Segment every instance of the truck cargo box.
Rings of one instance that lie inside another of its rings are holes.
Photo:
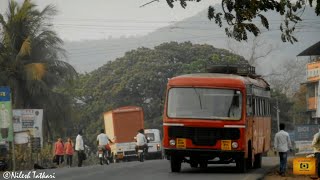
[[[104,121],[106,133],[108,135],[110,139],[115,139],[115,143],[132,142],[134,137],[136,136],[138,130],[144,128],[144,118],[143,111],[141,107],[133,106],[127,106],[125,107],[121,107],[108,112],[104,113]]]
[[[138,130],[144,128],[144,116],[142,107],[132,106],[127,106],[125,107],[121,107],[104,113],[104,122],[106,134],[115,142],[111,146],[111,151],[113,158],[114,162],[118,162],[120,160],[129,160],[136,157],[135,145],[136,143],[134,139],[136,135]]]

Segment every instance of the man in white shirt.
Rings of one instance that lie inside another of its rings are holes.
[[[82,135],[82,131],[80,130],[76,138],[75,150],[77,151],[78,159],[78,167],[81,167],[82,165],[82,163],[84,155],[84,145]]]
[[[285,174],[287,166],[287,159],[288,151],[291,150],[292,147],[290,138],[289,134],[285,131],[284,132],[285,126],[285,124],[281,123],[280,126],[280,131],[277,133],[276,134],[274,140],[274,145],[275,151],[279,152],[280,162],[280,174],[281,176],[285,176]]]
[[[102,129],[101,128],[100,133],[97,137],[97,140],[98,148],[102,148],[104,152],[106,150],[107,150],[110,157],[111,153],[111,150],[109,145],[109,141],[111,143],[113,143],[109,138],[104,132],[104,129]]]
[[[141,129],[138,132],[137,136],[136,134],[136,152],[138,152],[138,149],[142,149],[147,152],[148,147],[147,142],[147,140],[144,134],[144,131],[145,130]]]

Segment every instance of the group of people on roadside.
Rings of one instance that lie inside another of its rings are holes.
[[[77,152],[78,160],[78,167],[82,167],[82,162],[86,159],[86,155],[84,152],[84,145],[82,135],[82,131],[79,131],[79,132],[76,138],[76,141],[75,146],[71,138],[69,137],[65,143],[64,143],[60,137],[57,140],[54,145],[54,161],[59,167],[64,162],[64,158],[66,155],[67,164],[68,168],[72,166],[74,152]],[[105,151],[108,151],[109,155],[111,155],[111,149],[109,145],[109,143],[114,143],[110,139],[105,133],[104,129],[100,129],[100,133],[97,137],[97,142],[98,148],[102,148],[104,152]],[[136,141],[136,151],[138,151],[138,149],[142,149],[146,152],[148,151],[148,147],[147,145],[148,141],[144,133],[144,129],[140,129],[135,137]]]
[[[79,131],[79,132],[76,138],[76,142],[75,145],[70,137],[68,137],[66,142],[64,144],[60,136],[57,140],[54,145],[54,157],[53,161],[59,166],[64,162],[64,158],[66,154],[67,166],[70,167],[72,166],[74,152],[77,152],[78,160],[78,167],[81,167],[82,165],[83,160],[87,159],[86,158],[86,156],[84,152],[84,145],[82,135],[82,131]]]
[[[278,152],[280,159],[280,166],[279,173],[281,176],[285,176],[286,171],[287,167],[287,163],[288,151],[292,152],[292,146],[289,134],[284,130],[286,126],[282,123],[281,122],[279,129],[280,127],[280,131],[275,135],[274,142],[274,148],[275,152]],[[319,128],[319,132],[314,135],[313,140],[311,144],[314,150],[314,157],[316,158],[316,162],[317,172],[318,178],[320,178],[320,130]]]

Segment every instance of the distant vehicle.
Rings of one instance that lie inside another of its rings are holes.
[[[208,164],[224,164],[236,162],[236,167],[242,172],[246,172],[250,168],[260,168],[262,161],[262,154],[268,151],[270,147],[271,133],[270,94],[270,89],[269,84],[254,72],[254,67],[248,66],[239,66],[235,67],[227,66],[217,66],[209,73],[187,74],[172,78],[168,81],[167,92],[163,121],[163,142],[165,154],[170,159],[172,172],[180,172],[182,162],[187,162],[192,167],[206,168]]]
[[[136,136],[138,130],[144,128],[144,116],[142,107],[132,106],[127,106],[125,107],[121,107],[104,113],[104,119],[105,131],[109,138],[115,142],[110,145],[111,149],[111,153],[113,162],[117,162],[121,160],[125,161],[129,161],[137,158],[137,154],[135,149],[136,143],[134,139],[132,138]]]
[[[162,143],[161,139],[160,130],[156,129],[145,129],[144,131],[146,138],[147,136],[148,142],[148,153],[146,153],[146,158],[149,159],[162,159],[163,157],[163,152]]]

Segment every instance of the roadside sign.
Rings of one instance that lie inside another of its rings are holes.
[[[11,94],[10,87],[1,87],[0,85],[0,141],[7,141],[12,142],[13,140],[13,136],[12,117],[12,113]]]
[[[295,130],[295,141],[312,141],[314,135],[319,132],[319,125],[296,125]]]
[[[293,173],[297,175],[315,175],[316,173],[316,159],[314,158],[294,158],[293,163]]]
[[[313,149],[311,145],[312,143],[312,141],[295,141],[295,144],[296,154],[311,154],[313,153]]]

